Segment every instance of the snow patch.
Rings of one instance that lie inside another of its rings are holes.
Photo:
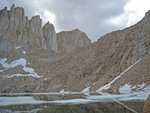
[[[42,79],[45,81],[49,79],[47,78]]]
[[[25,67],[24,65],[23,70],[26,72],[31,73],[35,73],[33,68]]]
[[[17,49],[21,48],[21,46],[17,46],[17,47],[14,48]]]
[[[31,63],[27,63],[27,65],[31,65]]]
[[[82,93],[88,96],[89,96],[90,90],[89,91],[90,87],[88,87],[84,89],[80,92]]]
[[[85,93],[89,93],[90,91],[90,89],[89,91],[90,87],[88,87],[84,89],[80,92]]]
[[[71,93],[68,91],[64,91],[64,89],[62,90],[58,93],[62,95],[69,94]]]
[[[7,58],[4,58],[0,59],[0,64],[3,65],[7,60]]]
[[[136,90],[140,90],[144,88],[146,85],[146,83],[141,84],[137,85],[136,85],[132,87],[132,89],[136,88]]]
[[[120,78],[121,76],[122,78],[122,74],[123,75],[128,71],[142,59],[140,59],[132,65],[130,66],[124,71],[114,79],[109,83],[103,86],[97,90],[95,91],[101,94],[106,94],[102,92],[104,91],[102,90],[108,90],[114,82]]]
[[[1,60],[0,58],[0,64],[3,65],[7,60],[6,58],[2,58]],[[0,70],[0,72],[3,72],[5,70]],[[3,67],[4,66],[2,66],[2,67]]]
[[[41,77],[36,74],[31,74],[33,73],[29,74],[24,74],[16,73],[18,74],[14,74],[8,75],[10,74],[4,75],[2,75],[3,78],[7,78],[20,77],[30,77],[39,78]]]
[[[0,70],[0,72],[3,72],[5,70]]]
[[[145,87],[143,90],[142,90],[138,92],[127,93],[125,94],[126,93],[117,95],[111,94],[101,95],[89,96],[85,97],[88,99],[97,100],[100,102],[110,102],[114,101],[114,99],[118,101],[146,101],[147,98],[150,93],[150,86]],[[127,89],[130,85],[125,85]]]
[[[26,54],[26,51],[22,51],[23,54]]]
[[[1,75],[5,78],[9,78],[21,76],[28,76],[37,78],[41,78],[40,77],[37,73],[36,74],[33,68],[26,67],[27,63],[26,59],[22,58],[21,58],[10,63],[11,64],[6,63],[7,59],[6,58],[2,58],[1,60],[0,58],[0,63],[5,70],[7,70],[11,68],[13,68],[19,66],[23,66],[23,70],[28,73],[30,74],[22,74],[18,73],[9,75]]]
[[[9,70],[8,69],[16,67],[20,65],[22,66],[26,66],[26,60],[24,58],[20,58],[20,59],[14,61],[9,64],[4,62],[8,61],[6,60],[8,59],[3,59],[1,60],[6,61],[1,63],[3,63],[2,66],[5,70]]]
[[[124,86],[119,89],[119,92],[122,94],[128,94],[132,93],[131,85],[129,84],[125,84]]]
[[[131,86],[130,84],[126,84],[123,86],[119,88],[119,92],[122,94],[129,94],[135,91],[132,90],[135,89],[136,91],[140,91],[147,85],[144,83],[142,84]]]
[[[150,86],[148,86],[146,87],[141,90],[137,92],[133,92],[129,94],[123,94],[126,95],[134,95],[132,96],[126,96],[125,98],[121,98],[120,101],[131,101],[131,100],[135,101],[139,100],[137,101],[146,101],[147,98],[150,93]]]

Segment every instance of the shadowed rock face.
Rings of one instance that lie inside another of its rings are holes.
[[[15,8],[13,5],[9,12],[5,7],[0,13],[0,58],[8,58],[7,63],[9,64],[16,60],[20,58],[23,58],[27,60],[26,67],[33,68],[35,73],[37,73],[42,78],[26,77],[20,77],[5,78],[9,75],[18,73],[23,74],[34,74],[32,73],[28,73],[32,70],[25,72],[22,66],[18,66],[8,69],[4,69],[0,63],[0,87],[0,92],[40,92],[59,91],[63,89],[70,91],[80,91],[87,87],[90,87],[90,91],[94,91],[105,85],[109,83],[117,77],[123,72],[122,76],[113,82],[108,90],[109,92],[113,93],[117,93],[118,89],[126,84],[130,84],[132,86],[141,84],[145,83],[146,85],[150,84],[150,43],[150,12],[147,12],[144,18],[139,22],[137,24],[122,30],[112,32],[105,35],[101,37],[98,41],[91,44],[91,42],[86,35],[86,34],[77,29],[70,31],[64,31],[56,34],[53,25],[47,22],[42,28],[40,16],[34,16],[31,20],[24,16],[24,12],[22,8]],[[135,64],[132,68],[127,71],[125,70],[139,60],[139,62]],[[20,45],[21,47],[19,49],[15,49],[15,47]]]
[[[144,106],[143,113],[150,113],[150,94],[146,101]]]

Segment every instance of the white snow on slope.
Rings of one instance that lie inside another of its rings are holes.
[[[40,76],[33,74],[24,74],[16,73],[18,74],[14,74],[8,75],[10,74],[4,75],[2,75],[3,78],[7,78],[20,77],[31,77],[40,78]]]
[[[26,51],[22,51],[23,54],[26,54]]]
[[[17,46],[17,47],[14,48],[17,49],[21,48],[21,46]]]
[[[0,64],[3,65],[7,60],[7,58],[4,58],[0,59]]]
[[[84,89],[80,92],[85,93],[89,93],[90,91],[90,89],[89,91],[90,87],[88,87]]]
[[[124,90],[124,92],[122,89],[122,94],[114,95],[115,94],[110,94],[108,93],[104,95],[91,96],[85,97],[89,99],[94,99],[102,101],[107,101],[105,102],[109,101],[107,102],[113,101],[113,99],[117,99],[119,101],[146,101],[147,98],[150,93],[150,86],[145,86],[147,87],[143,86],[146,88],[144,88],[139,91],[131,91],[131,89],[127,90],[129,91]],[[130,85],[125,85],[124,89],[128,89]],[[134,86],[132,87],[137,87],[135,86]],[[143,85],[142,83],[141,86]]]
[[[129,84],[125,84],[124,86],[119,89],[119,92],[122,94],[128,94],[132,93],[131,85]]]
[[[90,89],[89,91],[90,87],[88,87],[84,89],[80,92],[88,96],[90,95]]]
[[[27,75],[38,78],[41,77],[36,73],[35,72],[33,68],[31,68],[24,66],[23,69],[24,71],[29,73],[31,73]]]
[[[150,86],[148,86],[146,87],[140,91],[131,93],[129,94],[123,94],[128,96],[125,97],[120,99],[120,101],[131,101],[131,100],[135,101],[139,100],[137,101],[143,101],[141,100],[146,101],[147,98],[150,93]],[[130,97],[130,96],[127,95],[134,95]]]
[[[113,83],[117,80],[124,74],[128,71],[142,59],[140,59],[132,65],[130,66],[124,71],[114,79],[109,83],[103,86],[97,90],[95,91],[101,94],[105,94],[103,92],[103,90],[106,90],[110,88]]]
[[[0,58],[0,65],[3,65],[7,60],[6,58],[2,58],[1,60]],[[3,72],[5,70],[0,70],[0,72]],[[2,66],[2,67],[3,67],[4,66]]]
[[[133,89],[136,89],[136,91],[139,91],[143,89],[146,85],[144,82],[143,84],[131,86],[130,84],[126,84],[123,86],[119,88],[119,92],[122,94],[129,94],[133,92]]]
[[[3,62],[2,61],[2,66],[5,70],[9,70],[8,69],[16,67],[20,65],[24,67],[26,66],[26,60],[23,58],[21,58],[10,63],[11,64],[6,63],[7,59],[5,58],[1,59]]]
[[[0,70],[0,72],[3,72],[5,70]]]
[[[17,60],[13,61],[9,64],[6,62],[8,60],[6,58],[2,58],[1,60],[0,58],[0,63],[5,70],[7,70],[11,68],[14,68],[18,66],[22,66],[24,71],[30,74],[23,74],[17,73],[9,75],[1,75],[5,78],[11,78],[17,76],[15,77],[22,76],[28,76],[37,78],[41,77],[36,73],[35,72],[33,68],[31,68],[27,67],[27,63],[26,59],[22,58],[21,58]]]
[[[58,93],[62,95],[69,94],[71,93],[68,91],[64,91],[64,89],[62,90]]]
[[[3,65],[7,60],[6,58],[2,58],[1,60],[0,58],[0,65]],[[0,70],[0,72],[3,72],[5,70]],[[2,67],[3,67],[4,66],[2,66]]]

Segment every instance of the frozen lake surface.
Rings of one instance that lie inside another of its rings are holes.
[[[61,91],[57,93],[10,93],[0,94],[0,113],[138,113],[142,112],[144,103],[146,97],[141,96],[135,93],[133,93],[126,95],[113,95],[109,94],[101,95],[97,93],[89,93],[88,96],[86,91],[82,92],[67,92],[69,93]]]

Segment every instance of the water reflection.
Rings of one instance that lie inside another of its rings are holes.
[[[0,107],[0,113],[132,113],[131,111],[124,107],[116,103],[112,102],[105,102],[101,103],[95,103],[89,104],[73,105],[58,105],[50,104],[34,105],[18,105],[12,106]],[[125,102],[125,104],[136,110],[138,113],[142,112],[144,102]]]
[[[77,94],[75,95],[36,95],[28,96],[30,95],[19,96],[15,95],[15,96],[10,95],[5,97],[1,95],[0,100],[1,104],[0,105],[2,105],[2,102],[6,103],[6,105],[0,107],[0,113],[133,113],[133,112],[122,105],[114,101],[113,102],[109,101],[109,102],[94,101],[89,103],[87,102],[80,104],[80,100],[78,100],[79,102],[79,104],[72,105],[68,104],[65,104],[51,103],[51,101],[60,100],[78,99],[89,100],[87,99],[86,99],[84,94]],[[140,101],[131,101],[127,102],[127,101],[122,102],[122,103],[139,113],[141,113],[144,105],[144,102]],[[50,101],[50,103],[45,103],[45,101]],[[8,105],[7,103],[8,101]],[[94,97],[94,94],[93,95]],[[15,103],[17,104],[14,104]]]

